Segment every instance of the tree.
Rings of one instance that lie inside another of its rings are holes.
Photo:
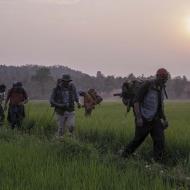
[[[182,77],[178,76],[174,78],[173,81],[174,87],[173,87],[175,90],[176,98],[181,98],[184,94],[185,87],[187,83],[186,78],[185,77],[181,78]]]
[[[42,68],[37,69],[35,75],[34,74],[31,78],[31,80],[34,84],[39,90],[42,96],[47,96],[48,93],[49,95],[50,89],[54,83],[53,77],[51,75],[50,69],[46,67],[42,67]]]
[[[96,77],[101,79],[105,77],[104,76],[101,72],[102,71],[98,71]]]

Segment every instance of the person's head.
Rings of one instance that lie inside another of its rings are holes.
[[[22,82],[17,82],[16,86],[19,88],[22,88],[23,86]]]
[[[14,83],[13,81],[13,88],[15,89],[19,89],[23,87],[23,86],[22,82],[15,81]]]
[[[61,82],[62,80],[62,84],[64,87],[68,87],[70,82],[72,81],[71,76],[67,74],[64,74],[62,77]]]
[[[17,83],[19,82],[16,81],[14,82],[13,83],[12,87],[15,88],[17,87]]]
[[[96,90],[94,89],[90,89],[89,88],[88,93],[92,95],[96,95]]]
[[[165,68],[162,68],[158,69],[158,70],[156,74],[156,79],[159,85],[163,85],[168,81],[169,77],[169,73]]]

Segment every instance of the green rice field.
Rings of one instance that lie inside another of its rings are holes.
[[[153,161],[152,142],[151,137],[147,138],[145,142],[131,158],[125,160],[120,157],[119,152],[133,137],[134,133],[134,120],[132,112],[127,116],[125,107],[120,103],[104,103],[95,110],[91,118],[84,118],[84,110],[77,110],[76,115],[76,128],[74,138],[67,135],[61,140],[55,138],[56,130],[57,126],[54,118],[53,109],[45,102],[31,102],[26,107],[26,118],[23,123],[22,129],[12,131],[6,122],[0,130],[0,189],[5,190],[134,190],[159,190],[190,189],[190,122],[190,102],[170,102],[166,103],[166,111],[168,118],[170,127],[166,130],[166,157],[164,163],[156,163]]]

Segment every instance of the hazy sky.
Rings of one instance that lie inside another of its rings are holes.
[[[186,74],[190,79],[190,0],[0,0],[0,64],[14,65],[33,64],[53,65],[61,64],[90,74],[94,74],[99,70],[106,74],[120,75],[124,76],[132,72],[139,75],[144,73],[145,75],[154,74],[156,69],[160,67],[165,67],[170,71],[173,76]]]

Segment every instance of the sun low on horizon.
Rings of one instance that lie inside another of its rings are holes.
[[[183,23],[183,28],[184,32],[186,35],[186,37],[190,38],[190,13],[188,16],[184,16]]]
[[[170,0],[164,1],[144,0],[142,1],[136,0],[39,0],[0,0],[0,23],[1,27],[0,34],[0,64],[13,65],[33,64],[50,65],[56,65],[63,64],[69,67],[77,69],[93,75],[99,70],[108,75],[125,76],[127,72],[133,72],[137,75],[145,74],[150,76],[159,66],[167,66],[173,76],[186,75],[190,78],[189,59],[190,61],[190,0]]]
[[[171,41],[173,42],[173,48],[176,48],[178,53],[182,53],[180,54],[183,56],[186,54],[187,55],[189,54],[190,40],[190,13],[186,13],[188,14],[181,14],[175,15],[175,19],[173,26],[175,26],[171,29],[173,29],[173,37],[172,34],[169,38],[171,37]],[[183,57],[181,59],[182,61]]]

